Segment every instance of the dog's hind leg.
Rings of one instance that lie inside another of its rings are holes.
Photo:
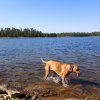
[[[46,63],[45,69],[45,73],[44,80],[46,80],[46,79],[49,74],[50,69],[48,65]]]

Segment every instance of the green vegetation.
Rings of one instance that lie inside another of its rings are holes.
[[[92,32],[90,33],[86,32],[88,33],[84,32],[71,32],[67,33],[69,32],[65,33],[42,33],[42,32],[32,28],[28,29],[30,28],[21,29],[17,29],[12,27],[13,28],[1,28],[0,31],[0,37],[68,37],[66,36],[73,37],[78,37],[93,36],[100,36],[100,31],[98,32]]]

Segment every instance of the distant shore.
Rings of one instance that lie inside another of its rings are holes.
[[[52,33],[44,33],[41,31],[35,30],[37,29],[30,28],[26,28],[22,29],[21,27],[21,29],[17,29],[12,27],[13,28],[1,28],[0,31],[0,37],[83,37],[96,36],[100,36],[100,31],[96,32],[69,32],[55,33],[56,32]]]

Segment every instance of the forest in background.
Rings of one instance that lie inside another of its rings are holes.
[[[56,33],[44,33],[41,31],[35,30],[37,29],[30,28],[26,28],[22,29],[21,27],[21,29],[17,29],[12,27],[13,28],[1,28],[0,31],[0,37],[80,37],[95,36],[100,36],[100,31],[98,32],[70,32]]]

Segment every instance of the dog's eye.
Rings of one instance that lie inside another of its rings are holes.
[[[81,70],[79,69],[75,70],[77,71]]]

